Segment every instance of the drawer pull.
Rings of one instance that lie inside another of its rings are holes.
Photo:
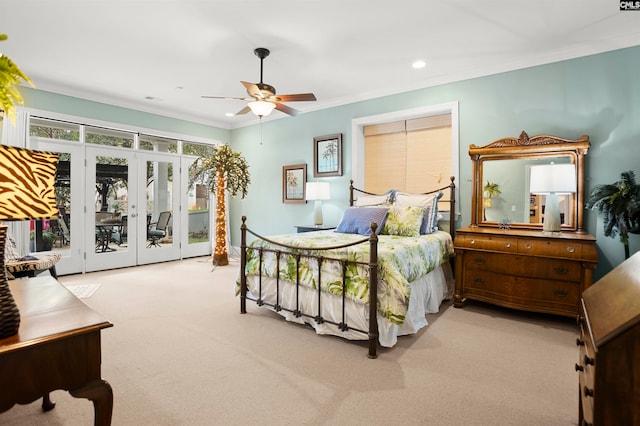
[[[566,290],[562,289],[558,289],[553,292],[553,294],[556,296],[561,298],[565,298],[568,294],[568,293]]]
[[[476,240],[475,242],[475,239],[471,239],[470,242],[470,244],[475,244]]]
[[[474,263],[480,265],[482,265],[486,263],[486,260],[483,258],[478,257],[474,258]]]
[[[575,366],[575,370],[578,371],[584,371],[584,367],[576,363]]]
[[[553,270],[559,275],[565,275],[570,271],[566,268],[564,267],[558,267]]]
[[[474,281],[474,283],[480,285],[484,285],[485,283],[484,279],[480,278],[475,278]]]
[[[530,249],[532,248],[532,244],[530,243],[526,243],[525,245],[525,249]]]
[[[585,346],[585,341],[579,338],[576,338],[576,345],[579,346]]]
[[[567,246],[567,250],[569,253],[573,253],[575,252],[575,248],[571,246],[569,246],[568,248]]]
[[[591,358],[586,355],[584,355],[584,364],[587,365],[594,365],[595,363],[595,362],[594,358]]]
[[[594,395],[594,391],[586,386],[584,386],[584,394],[585,396],[589,396],[593,397]]]
[[[510,248],[511,247],[511,243],[510,242],[506,242],[505,245],[506,248]]]

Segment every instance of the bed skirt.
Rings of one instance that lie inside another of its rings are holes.
[[[379,344],[384,347],[393,347],[397,342],[397,337],[415,333],[427,325],[426,314],[438,312],[443,301],[452,297],[454,286],[453,276],[449,262],[445,262],[437,268],[412,282],[408,311],[402,326],[392,323],[378,314]],[[311,317],[318,315],[318,291],[300,285],[300,310],[312,316],[296,317],[293,313],[286,310],[278,311],[286,320],[302,324],[308,323],[315,329],[317,334],[329,334],[352,340],[368,340],[368,332],[359,330],[368,330],[369,306],[348,299],[345,303],[347,330],[342,332],[336,325],[325,322],[318,323]],[[320,316],[337,323],[342,321],[342,297],[333,294],[322,293]],[[295,285],[280,280],[280,305],[292,310],[296,307],[296,292]],[[275,291],[276,279],[263,277],[261,299],[268,304],[275,304],[276,300]],[[257,299],[259,295],[258,283],[260,279],[256,276],[247,276],[248,296]]]

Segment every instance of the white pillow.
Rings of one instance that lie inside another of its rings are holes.
[[[388,193],[383,195],[365,195],[359,196],[357,200],[355,200],[354,204],[356,207],[375,206],[380,206],[389,204],[389,197]]]
[[[431,194],[413,194],[400,192],[396,192],[395,197],[395,203],[399,206],[406,206],[421,207],[425,208],[424,220],[420,232],[421,235],[430,234],[437,231],[438,219],[439,219],[438,208],[438,202],[443,195],[442,190],[437,193]]]

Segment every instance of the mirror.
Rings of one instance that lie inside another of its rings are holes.
[[[530,170],[533,165],[556,164],[575,164],[576,193],[558,195],[562,230],[583,232],[583,203],[584,159],[589,147],[588,137],[584,136],[576,140],[569,140],[547,135],[540,135],[530,138],[523,131],[519,138],[503,138],[483,147],[470,146],[469,153],[473,162],[472,226],[482,226],[497,227],[506,222],[511,228],[542,229],[547,196],[530,193]]]

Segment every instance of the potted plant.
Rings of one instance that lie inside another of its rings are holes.
[[[18,89],[19,85],[23,81],[34,87],[29,78],[25,75],[11,59],[0,53],[0,109],[6,113],[12,123],[15,123],[15,105],[23,105],[23,99]],[[8,38],[6,34],[0,34],[0,41],[4,41]]]
[[[54,244],[56,239],[56,234],[50,231],[42,231],[42,240],[43,244],[42,251],[48,251],[52,250]],[[30,235],[30,251],[34,252],[36,251],[35,242],[35,232],[31,230]]]
[[[202,181],[207,185],[210,191],[215,193],[216,201],[215,232],[215,246],[212,264],[222,266],[228,264],[228,255],[226,239],[226,211],[225,190],[234,198],[239,192],[244,199],[246,195],[250,181],[249,166],[241,154],[233,151],[227,144],[217,146],[210,152],[202,155],[194,162],[190,169],[190,188],[197,181]]]
[[[586,204],[586,208],[596,210],[603,216],[605,236],[615,238],[619,233],[619,238],[624,246],[625,254],[625,259],[629,259],[629,233],[635,234],[640,233],[640,185],[636,184],[634,171],[621,172],[620,180],[611,184],[596,185],[591,192]]]

